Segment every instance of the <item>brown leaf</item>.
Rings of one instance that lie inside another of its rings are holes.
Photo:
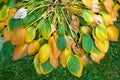
[[[72,37],[65,35],[65,38],[67,42],[67,44],[66,48],[71,49],[74,42],[75,44],[75,42],[72,38]]]
[[[73,30],[78,33],[79,31],[79,20],[77,16],[76,15],[72,15],[72,22],[71,20],[70,25]]]
[[[54,58],[53,56],[50,56],[50,64],[55,68],[59,67],[58,66],[58,58]]]
[[[113,8],[114,4],[113,0],[105,0],[103,3],[106,9],[110,14]]]
[[[26,31],[24,28],[20,27],[16,28],[12,33],[11,38],[11,43],[14,45],[20,45],[25,43],[25,39]]]
[[[36,51],[37,53],[40,47],[40,45],[38,41],[36,40],[35,40],[29,44],[28,47],[28,55],[32,55],[36,54]]]
[[[80,46],[75,43],[72,45],[72,48],[75,54],[79,56],[80,57],[82,57],[84,55],[84,51]]]
[[[13,53],[13,61],[16,61],[26,56],[27,56],[27,44],[21,44],[23,45],[19,45],[15,46]]]
[[[11,39],[11,35],[7,27],[4,29],[3,38],[3,43]]]
[[[80,56],[80,60],[81,60],[83,65],[86,66],[87,66],[88,62],[88,60],[86,56],[84,54],[81,58]]]
[[[58,58],[61,52],[57,47],[56,42],[53,36],[49,39],[48,44],[51,46],[52,50],[53,53],[51,54],[56,58]]]

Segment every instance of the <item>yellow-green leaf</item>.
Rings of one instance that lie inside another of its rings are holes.
[[[106,41],[99,41],[95,40],[95,44],[96,46],[101,52],[106,53],[108,51],[109,47],[109,41],[108,40]]]
[[[52,53],[52,49],[50,45],[49,44],[45,44],[40,48],[39,53],[39,57],[41,65],[42,64],[46,62],[49,58]]]
[[[107,31],[105,26],[103,25],[98,25],[97,27],[96,25],[95,34],[96,38],[101,41],[105,41],[108,40]]]
[[[118,41],[119,33],[119,29],[117,27],[113,26],[108,26],[107,29],[107,33],[110,41]]]
[[[7,5],[4,5],[0,11],[0,21],[4,21],[8,16],[8,11],[9,9]]]
[[[28,47],[28,55],[34,55],[37,51],[38,53],[38,51],[40,47],[40,43],[36,40],[35,40],[29,44]]]
[[[36,35],[36,29],[34,27],[30,27],[26,30],[26,34],[25,41],[28,43],[33,41]]]
[[[74,75],[78,77],[80,77],[82,75],[83,67],[83,66],[80,59],[77,55],[73,55],[69,56],[69,57],[67,61],[67,66],[69,71]]]
[[[50,73],[53,69],[52,65],[51,65],[49,60],[45,62],[46,63],[41,64],[40,69],[42,74],[45,74],[43,75]]]
[[[36,54],[34,58],[34,67],[36,71],[36,72],[39,76],[41,73],[40,67],[39,54]]]

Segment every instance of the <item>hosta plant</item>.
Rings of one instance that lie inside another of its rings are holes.
[[[54,69],[55,69],[62,64],[63,68],[67,68],[70,72],[71,73],[77,77],[80,77],[82,74],[83,68],[89,64],[93,61],[100,64],[101,58],[102,60],[109,49],[110,40],[111,41],[118,41],[119,32],[119,28],[115,27],[114,23],[117,19],[118,13],[119,8],[120,10],[120,0],[0,0],[0,34],[2,41],[2,47],[1,51],[3,58],[3,60],[9,59],[15,61],[19,60],[24,57],[27,56],[34,56],[34,67],[38,75],[45,75],[49,73]]]

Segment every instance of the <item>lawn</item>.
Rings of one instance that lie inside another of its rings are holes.
[[[56,69],[53,70],[50,74],[46,75],[37,75],[34,69],[33,58],[35,57],[33,56],[26,57],[18,61],[14,62],[9,60],[5,60],[3,61],[1,53],[0,56],[0,80],[120,80],[120,35],[119,37],[119,41],[117,42],[111,42],[110,45],[109,51],[107,52],[104,58],[104,59],[101,60],[100,64],[98,64],[94,62],[89,63],[89,65],[88,66],[84,68],[82,76],[79,78],[78,78],[74,76],[70,73],[69,72],[67,69],[63,69],[61,65]],[[120,30],[120,9],[119,11],[119,15],[118,19],[115,23],[115,24]]]

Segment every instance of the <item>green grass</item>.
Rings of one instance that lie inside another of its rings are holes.
[[[15,62],[9,61],[10,60],[3,61],[1,55],[0,56],[0,80],[120,80],[120,38],[119,36],[119,41],[117,42],[112,42],[110,43],[110,47],[108,53],[106,53],[106,56],[101,60],[100,64],[98,64],[94,63],[94,62],[90,64],[85,68],[84,68],[82,76],[79,78],[78,78],[74,76],[70,73],[69,72],[67,69],[63,69],[60,65],[57,69],[54,69],[50,74],[46,75],[37,75],[34,69],[33,60],[34,56],[32,56],[26,57],[20,60]],[[119,10],[119,15],[118,19],[115,23],[115,24],[120,30],[120,12]]]

